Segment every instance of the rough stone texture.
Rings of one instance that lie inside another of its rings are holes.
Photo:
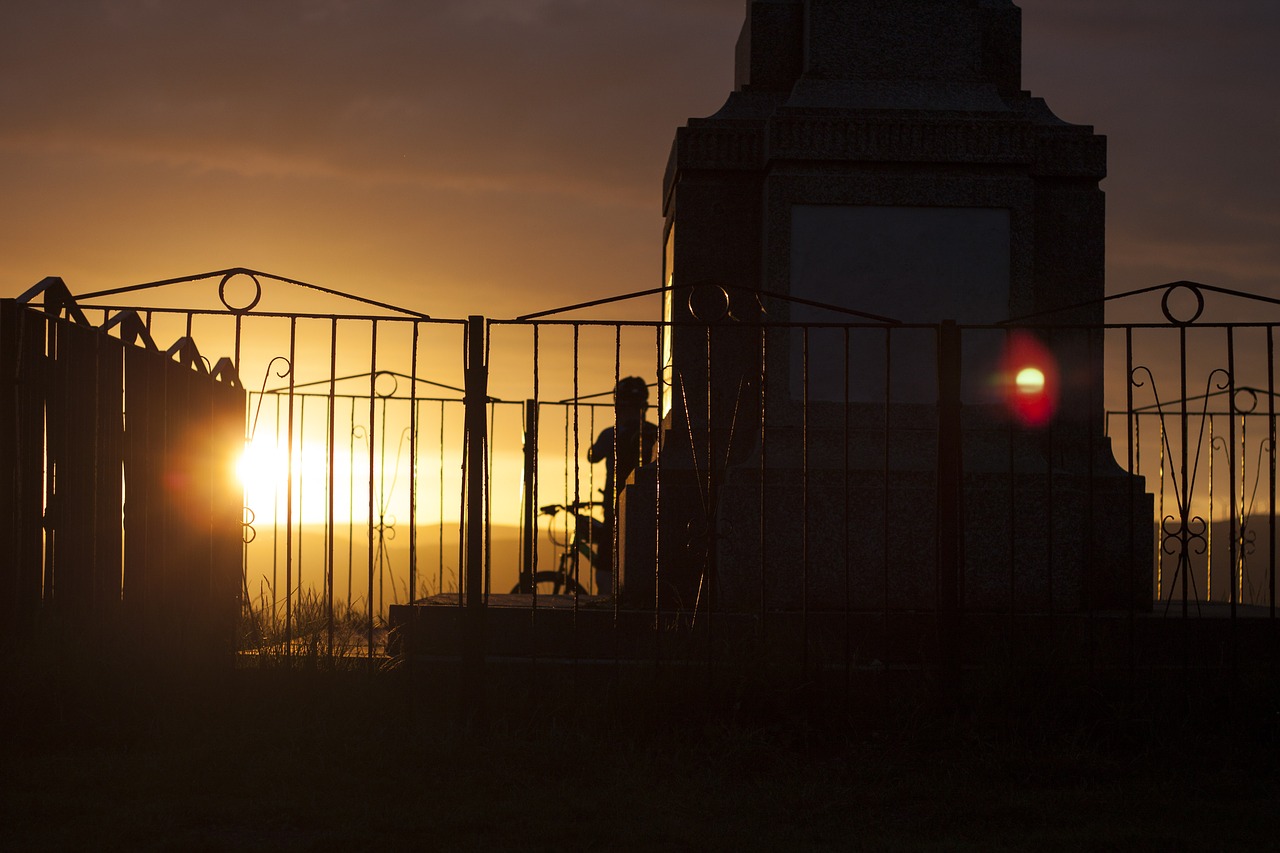
[[[749,4],[736,55],[735,89],[719,112],[678,128],[664,184],[664,209],[673,245],[664,278],[673,279],[670,376],[676,396],[660,466],[629,498],[634,508],[642,492],[661,503],[657,526],[633,510],[625,560],[629,566],[658,564],[672,581],[672,598],[687,602],[701,591],[729,609],[847,607],[931,608],[937,601],[937,412],[928,399],[894,400],[874,406],[875,365],[858,395],[838,403],[845,364],[815,347],[808,375],[821,377],[829,400],[815,403],[795,364],[800,331],[760,331],[761,303],[769,323],[870,321],[786,301],[811,284],[798,279],[792,252],[796,206],[981,209],[1008,211],[1007,304],[990,323],[1034,314],[1055,328],[1038,333],[1061,367],[1061,412],[1050,433],[1025,433],[965,400],[962,594],[964,607],[1027,610],[1124,607],[1150,599],[1150,503],[1141,482],[1118,469],[1102,436],[1101,338],[1068,324],[1098,324],[1103,318],[1105,140],[1090,127],[1065,123],[1020,86],[1020,10],[1007,0],[755,0]],[[856,311],[884,286],[850,270],[846,284],[827,282],[823,301]],[[695,314],[705,290],[728,287],[730,305],[724,317]],[[901,293],[901,304],[915,322],[941,323],[918,293]],[[970,364],[967,385],[982,380]]]

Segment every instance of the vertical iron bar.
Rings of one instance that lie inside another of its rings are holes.
[[[530,437],[533,449],[531,465],[532,470],[527,500],[533,521],[530,527],[531,541],[525,546],[529,549],[528,574],[528,582],[533,598],[533,611],[537,609],[537,597],[536,580],[538,559],[536,514],[538,503],[538,476],[539,426],[537,421],[540,414],[540,326],[535,323],[532,330],[533,360],[533,393],[532,402],[534,417]],[[531,620],[537,618],[531,613]]]
[[[1055,441],[1057,433],[1052,419],[1045,431],[1045,473],[1047,485],[1045,499],[1045,544],[1048,616],[1048,647],[1051,656],[1056,648],[1055,600],[1054,577],[1055,572],[1054,521],[1057,516],[1055,506],[1056,492],[1054,478]],[[1054,330],[1050,329],[1048,334],[1050,351],[1054,348],[1055,339]],[[1069,447],[1071,438],[1068,434],[1067,443]]]
[[[588,426],[587,433],[589,442],[594,446],[594,438],[597,434],[596,419],[596,408],[593,404],[587,407]],[[596,486],[594,466],[588,466],[586,470],[589,501],[599,490]],[[610,448],[610,457],[613,461],[615,466],[615,473],[614,494],[616,498],[617,492],[616,472],[617,468],[617,430],[615,429],[612,444]],[[589,568],[590,575],[584,589],[588,589],[594,594],[595,577],[594,570],[594,563]],[[587,535],[588,546],[604,547],[602,543],[596,543],[594,531],[589,531]],[[616,501],[611,506],[616,509]],[[617,380],[615,376],[614,381],[615,387]],[[609,539],[612,541],[612,532]]]
[[[1015,653],[1017,634],[1017,539],[1019,511],[1018,506],[1017,432],[1011,420],[1007,430],[1007,454],[1009,474],[1008,493],[1009,533],[1009,583],[1007,657],[1012,667]],[[1013,330],[1006,330],[1004,337],[1004,351],[1010,353],[1014,334]]]
[[[1087,480],[1088,486],[1086,494],[1087,512],[1086,517],[1091,528],[1098,523],[1094,493],[1094,486],[1096,474],[1094,448],[1101,444],[1095,431],[1098,427],[1094,413],[1105,410],[1105,401],[1101,399],[1102,387],[1090,382],[1088,389],[1088,417],[1086,429]],[[1091,355],[1091,368],[1097,368],[1092,374],[1100,379],[1104,376],[1105,333],[1096,327],[1089,327],[1085,332],[1086,344]],[[1089,666],[1091,675],[1096,675],[1097,659],[1095,644],[1091,641],[1089,645]],[[1093,609],[1091,606],[1085,614],[1091,639],[1095,635],[1096,627]],[[1105,437],[1107,426],[1104,422],[1102,431]]]
[[[1231,538],[1226,550],[1231,567],[1230,581],[1231,585],[1231,624],[1235,625],[1235,608],[1240,602],[1239,590],[1240,578],[1239,546],[1240,534],[1240,511],[1244,509],[1243,475],[1238,506],[1236,505],[1235,482],[1236,461],[1235,451],[1235,330],[1229,326],[1226,330],[1226,385],[1228,389],[1226,396],[1226,425],[1228,432],[1226,443],[1226,459],[1228,463],[1228,490],[1226,494],[1226,507],[1228,511],[1228,532]],[[1243,417],[1239,422],[1243,434],[1244,424]],[[1211,527],[1214,519],[1210,519]]]
[[[1206,601],[1212,601],[1212,571],[1214,551],[1214,539],[1213,530],[1214,508],[1215,455],[1216,447],[1214,429],[1215,417],[1211,412],[1208,417],[1209,444],[1210,448],[1208,478],[1208,516],[1209,522],[1206,532]],[[1228,497],[1230,503],[1232,495],[1229,490]],[[1229,409],[1228,418],[1232,416]],[[1230,457],[1230,446],[1227,452]]]
[[[1180,424],[1181,428],[1180,491],[1180,504],[1179,508],[1181,527],[1180,531],[1181,545],[1179,560],[1179,568],[1181,575],[1182,615],[1184,619],[1188,616],[1188,577],[1190,569],[1189,548],[1190,498],[1189,467],[1189,426],[1188,403],[1186,326],[1180,326]],[[1188,661],[1186,657],[1186,632],[1184,629],[1184,667]]]
[[[887,325],[884,329],[884,348],[885,356],[884,385],[883,447],[881,483],[882,497],[882,576],[881,653],[879,659],[887,666],[889,662],[888,648],[890,600],[889,596],[890,582],[890,504],[891,498],[890,483],[891,449],[892,351],[892,330]]]
[[[464,642],[462,653],[464,673],[464,706],[473,714],[483,718],[483,687],[485,602],[483,598],[485,463],[488,393],[486,322],[483,316],[471,315],[467,321],[465,384],[467,480],[465,491],[467,499],[465,520],[466,542],[466,600]]]
[[[345,618],[350,619],[352,604],[352,597],[354,581],[353,571],[354,559],[354,506],[355,494],[354,471],[355,413],[356,401],[353,396],[350,401],[350,421],[348,434],[349,440],[349,450],[348,517],[348,577],[346,611]]]
[[[531,667],[536,667],[538,662],[536,635],[537,624],[538,592],[536,583],[538,560],[537,523],[538,501],[538,469],[540,397],[540,327],[536,322],[532,328],[533,369],[531,409],[533,417],[531,422],[526,424],[526,452],[531,452],[531,458],[526,462],[530,469],[527,473],[526,500],[529,521],[525,544],[527,551],[527,562],[525,566],[526,588],[531,595],[530,627],[531,641]]]
[[[457,589],[459,607],[465,606],[466,585],[467,539],[467,509],[468,501],[467,484],[469,480],[469,455],[467,451],[467,432],[468,418],[464,392],[463,433],[462,439],[463,449],[463,458],[459,496],[458,566]],[[464,340],[464,356],[466,351],[466,344]]]
[[[718,493],[716,473],[716,451],[715,388],[713,380],[713,326],[707,321],[705,336],[706,370],[705,378],[706,416],[705,426],[706,440],[706,466],[707,474],[705,516],[705,549],[702,569],[703,577],[702,591],[706,604],[706,639],[708,690],[713,687],[715,675],[714,662],[714,642],[712,612],[712,591],[717,580],[716,576],[718,543],[716,537],[716,518],[718,506]]]
[[[381,397],[379,401],[381,432],[379,454],[377,525],[377,551],[376,562],[378,571],[377,576],[378,614],[381,619],[385,611],[386,534],[385,522],[389,499],[386,470],[388,457],[386,445],[388,432],[387,419],[387,397]]]
[[[841,471],[843,506],[841,520],[844,581],[844,604],[843,608],[844,624],[844,700],[847,704],[850,697],[852,673],[852,656],[853,642],[852,638],[851,551],[852,546],[849,527],[851,511],[851,497],[849,487],[851,423],[850,416],[850,329],[846,325],[843,329],[844,350],[843,359],[843,462]]]
[[[338,319],[331,317],[330,376],[328,400],[327,445],[328,456],[327,461],[326,558],[325,592],[326,596],[326,617],[328,656],[332,662],[334,647],[334,548],[335,532],[334,527],[335,505],[335,467],[336,387],[337,337]]]
[[[49,373],[42,379],[48,386],[43,409],[44,453],[45,458],[43,508],[47,514],[51,499],[56,499],[58,491],[57,470],[65,442],[59,439],[67,426],[59,422],[49,401],[59,395],[58,344],[57,323],[53,317],[47,316],[43,319],[46,353]],[[44,552],[42,602],[46,606],[53,603],[56,579],[55,575],[58,533],[57,524],[50,524],[48,519],[43,519],[44,533]]]
[[[938,330],[938,369],[939,389],[938,434],[938,534],[938,610],[940,682],[945,704],[952,704],[958,696],[961,657],[959,646],[959,580],[961,555],[959,545],[961,518],[961,493],[963,478],[961,420],[961,349],[959,332],[955,321],[943,321]]]
[[[1238,463],[1239,475],[1238,490],[1234,497],[1233,518],[1238,522],[1232,535],[1235,554],[1237,597],[1239,602],[1243,604],[1244,572],[1246,564],[1243,538],[1247,524],[1246,501],[1247,472],[1245,466],[1245,458],[1247,447],[1247,419],[1244,412],[1239,412],[1238,417],[1240,440],[1238,445],[1233,445],[1233,451],[1229,456]],[[1238,459],[1234,459],[1235,455],[1234,450],[1235,446],[1239,449]],[[1236,409],[1233,401],[1231,408]],[[1234,420],[1234,413],[1229,415]],[[1233,471],[1238,467],[1233,464]]]
[[[523,485],[524,495],[522,519],[522,533],[521,586],[526,589],[532,586],[535,575],[534,562],[534,553],[536,549],[536,474],[537,456],[536,439],[538,424],[538,414],[535,378],[535,397],[525,401],[524,412],[524,460]]]
[[[1165,418],[1161,412],[1158,418],[1158,445],[1159,519],[1159,524],[1155,538],[1156,580],[1156,595],[1157,601],[1163,600],[1163,557],[1166,481],[1166,464],[1172,464],[1172,460],[1166,458],[1167,435]],[[1170,595],[1172,596],[1172,581]]]
[[[1131,476],[1127,478],[1129,499],[1125,511],[1129,533],[1129,546],[1126,552],[1127,596],[1127,629],[1128,647],[1127,652],[1130,676],[1128,683],[1132,686],[1136,660],[1135,640],[1136,636],[1136,567],[1129,564],[1135,551],[1137,532],[1135,525],[1133,509],[1140,466],[1140,437],[1139,418],[1134,414],[1133,383],[1133,355],[1132,326],[1127,326],[1125,330],[1126,352],[1125,370],[1126,406],[1127,470]],[[1150,518],[1143,521],[1150,526]]]
[[[366,635],[367,647],[366,652],[368,661],[372,662],[374,651],[374,620],[375,616],[374,593],[374,561],[375,557],[374,526],[376,522],[374,490],[375,457],[374,440],[374,431],[376,427],[376,400],[378,320],[371,320],[369,387],[369,402],[367,438],[368,454],[368,480],[366,493],[368,518],[367,539],[366,605],[367,609]]]
[[[486,440],[484,480],[485,486],[484,571],[483,594],[487,600],[491,592],[492,528],[492,479],[494,444],[493,440]],[[496,435],[496,403],[488,400],[486,394],[486,403],[488,411],[488,428],[486,436]],[[486,348],[485,363],[488,363],[488,352]]]
[[[419,408],[416,394],[417,376],[417,364],[419,345],[419,322],[415,320],[412,324],[412,332],[410,378],[410,400],[409,497],[409,592],[407,604],[412,606],[417,599],[417,507],[418,423]]]
[[[581,476],[579,459],[581,447],[579,430],[580,422],[579,384],[580,380],[580,337],[581,325],[575,322],[573,326],[572,352],[573,412],[573,443],[572,447],[573,461],[573,475],[574,513],[579,512]],[[578,590],[580,586],[580,564],[575,553],[571,563],[573,574],[573,596],[574,626],[577,627],[577,613],[579,602]],[[576,636],[575,632],[573,655],[576,664],[577,651]],[[576,520],[570,512],[568,522],[576,526]],[[574,542],[575,534],[569,533],[569,541]],[[589,436],[589,440],[594,440],[594,436]]]
[[[658,325],[655,331],[655,349],[658,372],[659,447],[654,474],[654,563],[652,567],[645,567],[646,573],[652,571],[654,582],[653,604],[654,618],[652,623],[654,642],[654,670],[655,676],[661,664],[661,640],[659,628],[661,624],[660,568],[662,557],[662,507],[663,459],[662,448],[665,393],[669,384],[674,388],[674,375],[668,373],[669,367],[664,361],[664,335],[671,335],[671,329]]]
[[[809,507],[809,437],[811,398],[809,353],[810,327],[802,327],[802,377],[801,442],[801,550],[802,564],[801,629],[802,641],[801,652],[802,676],[807,678],[809,669],[809,574],[810,564]]]
[[[598,547],[609,547],[611,551],[611,593],[613,597],[613,628],[615,651],[615,662],[617,655],[617,626],[619,602],[620,570],[620,562],[621,558],[618,507],[618,500],[626,483],[619,482],[617,448],[619,433],[615,424],[615,447],[614,518],[609,543],[600,543]],[[621,324],[614,324],[614,388],[621,377]],[[647,461],[642,458],[645,430],[643,425],[646,419],[645,415],[642,411],[641,424],[635,440],[640,443],[636,446],[635,470]],[[647,388],[645,397],[647,401]]]
[[[274,627],[278,627],[279,610],[278,591],[280,521],[279,517],[280,499],[278,483],[273,483],[272,496],[272,569],[271,589],[272,595],[272,617],[271,622]],[[281,435],[281,400],[279,394],[273,394],[275,405],[275,439],[274,446],[277,451],[280,447]]]
[[[300,395],[297,443],[298,468],[297,475],[298,486],[297,493],[297,511],[298,529],[296,558],[297,570],[295,579],[299,597],[299,605],[303,602],[303,565],[305,530],[304,517],[304,505],[306,490],[306,484],[305,480],[306,472],[303,462],[303,446],[305,442],[305,413],[308,397],[305,392]],[[291,457],[293,452],[291,448]]]
[[[1268,416],[1269,476],[1269,501],[1268,508],[1269,540],[1268,585],[1269,618],[1275,619],[1276,507],[1276,490],[1277,480],[1276,447],[1277,435],[1276,426],[1274,358],[1274,326],[1268,325],[1267,330],[1267,338]]]
[[[445,400],[440,400],[439,405],[439,445],[438,478],[438,576],[436,592],[440,594],[444,593],[443,581],[444,561],[443,551],[444,535],[444,498],[445,494],[444,485],[445,455],[445,421],[446,411]]]
[[[236,314],[234,322],[234,344],[233,355],[234,365],[237,377],[243,378],[241,367],[242,322],[243,318],[243,314]],[[104,313],[104,322],[105,320],[105,311]]]
[[[286,655],[292,655],[292,627],[293,503],[293,453],[296,343],[296,318],[291,318],[289,336],[289,380],[287,413],[288,417],[286,453],[287,457],[286,466],[286,585]]]
[[[760,415],[759,428],[760,432],[759,501],[759,545],[760,587],[759,648],[766,649],[767,633],[768,595],[767,572],[768,496],[767,482],[768,460],[767,419],[768,339],[767,328],[762,324],[760,328]]]
[[[1228,372],[1229,482],[1228,502],[1229,506],[1229,530],[1230,534],[1229,555],[1231,570],[1232,593],[1230,603],[1232,664],[1234,669],[1236,645],[1236,626],[1237,610],[1242,589],[1242,563],[1239,539],[1243,519],[1239,516],[1243,509],[1243,474],[1241,480],[1240,504],[1236,504],[1236,473],[1237,469],[1235,433],[1236,424],[1235,363],[1234,328],[1227,326],[1226,331]],[[1242,439],[1244,426],[1241,416]]]

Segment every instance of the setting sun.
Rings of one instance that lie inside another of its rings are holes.
[[[328,493],[329,485],[328,464],[323,447],[310,446],[294,447],[292,454],[272,439],[258,439],[247,443],[236,467],[237,477],[244,488],[245,505],[260,516],[287,499],[291,479],[295,511],[306,512],[299,520],[311,523],[323,523],[326,515],[326,501],[320,498]],[[335,499],[339,498],[345,512],[351,490],[347,483],[351,460],[344,454],[340,464],[335,458],[335,474],[343,474],[334,478]]]

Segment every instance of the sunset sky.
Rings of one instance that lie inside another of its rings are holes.
[[[0,18],[0,295],[13,297],[46,275],[62,275],[76,293],[242,265],[376,297],[438,316],[508,316],[658,285],[661,265],[661,180],[673,133],[688,117],[713,114],[732,86],[734,42],[743,17],[744,0],[272,0],[85,0],[2,4]],[[1024,84],[1068,121],[1094,124],[1110,145],[1108,286],[1111,292],[1183,277],[1280,296],[1280,6],[1268,0],[1024,0]]]

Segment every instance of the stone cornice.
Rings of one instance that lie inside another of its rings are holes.
[[[672,156],[678,169],[710,169],[753,170],[762,168],[766,162],[764,124],[759,122],[713,124],[709,122],[678,128]]]
[[[777,116],[769,124],[769,155],[770,159],[908,163],[928,162],[994,164],[1029,163],[1034,153],[1034,129],[1020,122],[965,119],[898,119],[877,117],[809,116]]]
[[[678,130],[667,175],[669,186],[677,171],[698,170],[750,171],[763,169],[770,160],[866,163],[934,163],[1023,166],[1034,175],[1101,178],[1105,175],[1106,140],[1086,126],[1042,124],[1019,118],[920,117],[816,115],[776,115],[766,121],[736,121],[694,120]]]

